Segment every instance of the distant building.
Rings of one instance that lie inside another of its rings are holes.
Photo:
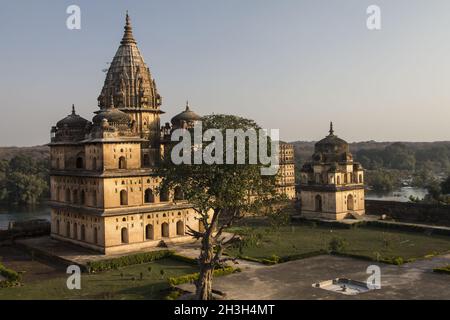
[[[280,165],[276,182],[277,192],[285,195],[288,199],[292,200],[296,198],[295,183],[295,175],[294,152],[294,145],[283,142],[280,142],[279,147],[279,163]]]
[[[353,161],[353,157],[349,150],[349,146],[347,142],[337,137],[334,133],[332,122],[330,128],[329,135],[315,144],[315,151],[311,162],[304,164],[301,170],[301,182],[300,186],[301,202],[301,211],[303,216],[308,217],[314,217],[338,220],[350,217],[357,217],[365,214],[364,193],[364,174],[362,166],[358,163]]]

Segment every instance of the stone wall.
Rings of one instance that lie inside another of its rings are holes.
[[[445,206],[434,204],[427,204],[403,202],[372,200],[365,200],[366,209],[366,213],[370,215],[380,215],[385,214],[394,219],[400,221],[422,223],[429,223],[450,226],[450,205]]]

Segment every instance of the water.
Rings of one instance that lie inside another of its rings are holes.
[[[417,198],[422,199],[428,194],[426,189],[411,187],[403,187],[398,190],[390,192],[384,193],[377,193],[373,191],[366,191],[365,199],[372,200],[394,201],[403,202],[409,202],[409,196],[419,197]]]
[[[45,219],[50,221],[50,208],[44,205],[33,207],[0,207],[0,230],[4,230],[8,229],[9,221],[22,221],[36,219]]]

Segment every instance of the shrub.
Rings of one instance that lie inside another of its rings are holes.
[[[150,262],[164,258],[171,257],[175,252],[168,250],[159,250],[161,251],[156,251],[141,253],[109,259],[98,261],[90,261],[87,265],[89,272],[98,272],[110,270],[115,270],[119,268],[131,265],[146,263]]]
[[[199,273],[197,272],[198,273],[194,273],[181,276],[177,277],[169,277],[168,279],[169,285],[173,287],[174,286],[186,283],[192,283],[196,281],[199,277]],[[227,275],[233,273],[237,272],[241,272],[241,269],[237,268],[234,268],[230,266],[226,266],[221,268],[216,269],[212,272],[214,277]]]
[[[450,274],[450,265],[446,265],[448,266],[440,267],[433,269],[433,272],[438,273],[446,274]]]
[[[335,237],[331,239],[329,243],[329,248],[330,252],[335,253],[340,253],[344,252],[347,246],[347,243],[345,239]]]
[[[20,274],[13,270],[7,268],[1,264],[0,265],[0,275],[2,275],[5,279],[6,277],[6,281],[0,282],[0,287],[8,287],[16,285],[20,282],[21,278]]]
[[[179,261],[184,262],[189,264],[198,265],[198,263],[197,259],[192,258],[184,256],[177,254],[175,254],[175,253],[171,255],[171,258]]]

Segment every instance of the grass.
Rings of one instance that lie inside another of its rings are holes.
[[[388,229],[361,227],[348,229],[327,227],[313,225],[299,224],[281,227],[277,230],[272,228],[261,222],[255,224],[252,220],[252,226],[243,225],[229,229],[228,232],[235,232],[244,236],[244,245],[241,249],[237,248],[230,249],[227,253],[233,256],[245,256],[260,260],[265,259],[274,260],[278,257],[307,255],[309,253],[329,250],[330,242],[334,239],[342,239],[345,244],[340,253],[378,260],[391,259],[401,257],[404,262],[445,253],[450,251],[450,237],[446,236],[428,235],[421,233],[417,233]]]
[[[22,300],[35,299],[53,300],[58,299],[163,299],[165,295],[162,290],[169,290],[168,278],[189,274],[197,271],[196,267],[187,263],[168,258],[148,263],[124,267],[117,270],[113,270],[95,274],[82,274],[81,285],[81,290],[68,290],[66,284],[67,276],[59,276],[54,278],[26,283],[22,286],[18,287],[0,289],[0,300],[9,299],[18,299]],[[144,277],[141,281],[140,277],[141,272]],[[164,270],[162,274],[160,270]]]

